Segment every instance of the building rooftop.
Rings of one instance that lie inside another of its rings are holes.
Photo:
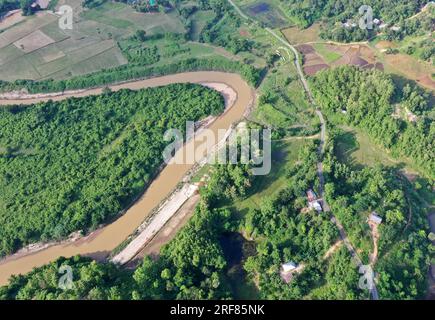
[[[380,224],[382,222],[382,218],[375,213],[377,212],[372,212],[369,217],[369,221],[370,221],[376,224]]]

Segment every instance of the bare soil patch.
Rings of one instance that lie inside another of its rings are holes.
[[[303,45],[298,45],[296,48],[303,54],[314,53],[315,51],[314,47],[310,45],[306,44],[301,44]]]
[[[244,29],[241,29],[240,28],[239,33],[242,37],[250,37],[250,34],[248,30]]]
[[[324,69],[330,68],[329,67],[329,65],[325,64],[319,64],[315,65],[309,66],[304,67],[304,72],[308,75],[314,75],[318,72]]]

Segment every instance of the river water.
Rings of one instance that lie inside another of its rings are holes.
[[[54,245],[32,254],[12,256],[0,262],[0,285],[5,285],[11,275],[22,274],[29,272],[35,267],[41,266],[55,260],[60,256],[69,257],[77,254],[104,257],[126,239],[129,235],[133,233],[136,229],[156,206],[167,197],[193,166],[193,164],[170,164],[165,167],[151,184],[141,198],[122,215],[117,220],[95,232],[92,236],[83,238],[74,242]],[[237,93],[237,97],[233,105],[223,114],[216,119],[209,128],[217,135],[217,129],[228,129],[232,123],[243,118],[244,113],[253,101],[255,95],[253,90],[239,75],[220,72],[189,72],[120,84],[109,87],[114,91],[126,88],[131,89],[137,89],[160,86],[175,83],[199,83],[210,82],[227,84]],[[0,105],[11,104],[27,104],[45,101],[50,98],[41,98],[37,99],[15,100],[0,100]],[[77,97],[101,93],[102,89],[93,89],[75,94],[68,94],[51,98],[55,101],[73,96]],[[183,152],[185,148],[189,148],[189,143],[178,151]]]

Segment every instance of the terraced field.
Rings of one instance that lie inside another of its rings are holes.
[[[139,13],[129,6],[122,3],[107,3],[95,9],[84,9],[80,7],[82,0],[61,0],[57,5],[68,4],[73,8],[74,19],[73,30],[63,30],[59,28],[57,15],[48,11],[43,11],[16,24],[0,34],[0,78],[4,80],[29,79],[36,80],[50,78],[59,79],[88,73],[125,64],[128,62],[117,45],[118,40],[130,36],[137,30],[145,30],[148,35],[159,34],[167,32],[184,33],[184,27],[175,11],[167,13]]]

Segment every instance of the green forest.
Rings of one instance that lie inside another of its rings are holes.
[[[374,268],[377,274],[379,295],[384,299],[415,299],[423,298],[426,291],[428,270],[432,253],[428,239],[429,228],[424,204],[414,192],[411,183],[394,168],[386,168],[379,164],[373,167],[354,168],[338,160],[335,155],[336,142],[339,134],[338,130],[331,130],[327,156],[325,156],[324,166],[327,182],[325,186],[325,192],[332,211],[343,225],[351,241],[360,251],[360,256],[365,264],[369,263],[369,257],[373,250],[373,240],[367,220],[369,213],[374,212],[383,219],[382,223],[379,227],[378,254],[377,262]]]
[[[404,157],[411,159],[414,164],[424,175],[432,180],[435,178],[435,124],[434,120],[435,116],[432,100],[432,94],[414,84],[409,84],[402,86],[393,81],[392,77],[377,70],[369,71],[350,66],[344,66],[321,72],[311,79],[312,87],[316,101],[324,112],[334,123],[347,124],[362,129],[378,144],[390,151],[392,156],[397,158]],[[417,121],[410,121],[392,116],[397,106],[411,112],[417,116]]]
[[[0,109],[0,216],[0,255],[8,254],[31,242],[61,239],[77,230],[90,231],[109,219],[114,218],[138,196],[152,179],[162,162],[162,152],[167,143],[163,141],[163,133],[170,128],[177,128],[184,131],[186,121],[198,120],[206,116],[219,114],[224,108],[223,97],[216,91],[195,84],[175,84],[167,86],[136,91],[124,90],[81,98],[72,98],[59,102],[40,103],[29,107],[11,106]]]

